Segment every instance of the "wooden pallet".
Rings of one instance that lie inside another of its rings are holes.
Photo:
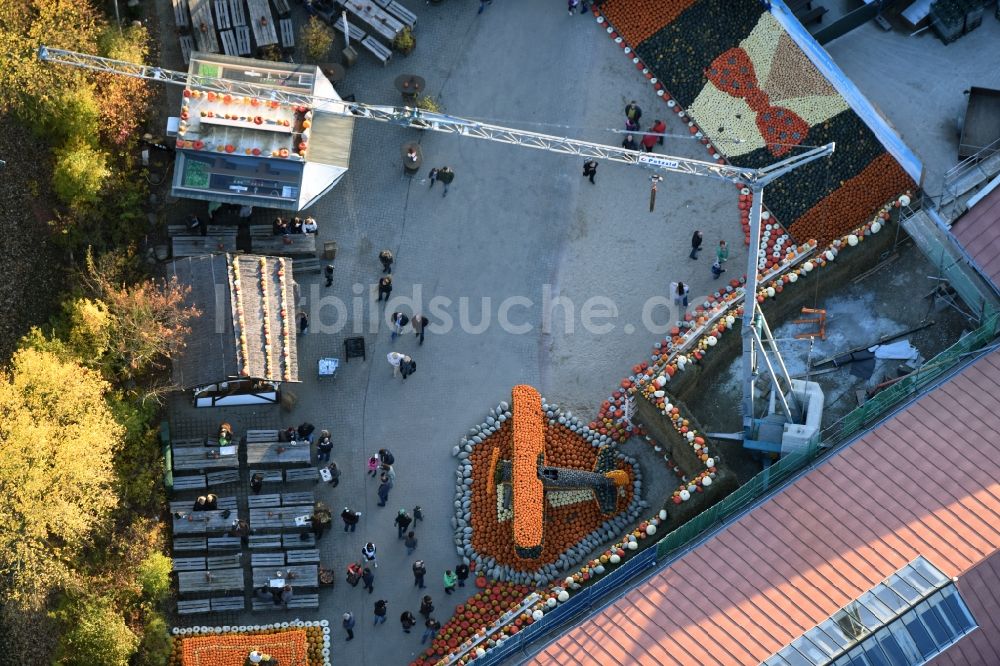
[[[223,50],[226,55],[234,56],[238,56],[238,45],[232,30],[222,30],[219,34],[222,42]]]
[[[220,471],[207,473],[206,477],[208,485],[211,486],[220,485],[239,482],[239,474],[238,470],[224,470]]]
[[[303,492],[283,493],[281,495],[281,506],[310,505],[315,503],[315,497],[312,491]]]
[[[173,558],[172,569],[174,571],[198,571],[206,569],[206,557],[184,557],[182,558]]]
[[[304,533],[304,539],[302,533],[286,533],[282,534],[282,547],[287,549],[298,548],[315,548],[316,544],[315,535],[310,532]]]
[[[190,28],[190,22],[188,14],[187,4],[186,0],[172,0],[173,10],[176,26],[180,29],[185,30]]]
[[[214,4],[216,25],[219,30],[228,30],[231,26],[227,0],[214,0]]]
[[[291,12],[290,7],[287,0],[272,0],[274,6],[277,13],[280,17],[287,17]]]
[[[232,25],[235,27],[243,27],[247,26],[246,17],[243,5],[243,0],[228,0]]]
[[[291,469],[285,470],[285,481],[289,483],[302,481],[307,482],[317,482],[319,478],[318,472],[318,468],[312,467],[307,468]]]
[[[283,567],[285,564],[285,552],[278,552],[276,553],[251,553],[251,567]]]
[[[265,535],[259,534],[249,536],[250,541],[249,546],[251,550],[260,549],[280,549],[282,546],[282,539],[280,534],[267,534]]]
[[[210,556],[206,558],[206,566],[208,570],[226,569],[233,568],[238,568],[242,566],[242,553],[234,553],[230,554],[217,556]]]
[[[289,51],[293,50],[295,46],[294,31],[293,21],[289,18],[279,19],[279,27],[281,43],[283,49]]]
[[[227,597],[215,599],[211,599],[211,608],[212,612],[234,611],[241,611],[245,609],[245,599],[241,596],[239,597]]]
[[[185,64],[189,64],[192,52],[194,51],[194,43],[193,38],[189,35],[180,35],[179,41],[182,57]]]
[[[248,497],[248,504],[251,509],[278,507],[281,505],[281,495],[276,493],[275,494],[257,495],[252,495]]]
[[[173,551],[177,552],[198,551],[206,549],[206,538],[202,537],[178,537],[173,540]]]
[[[251,53],[250,29],[245,26],[239,26],[234,28],[234,33],[237,44],[237,51],[241,56],[250,55]]]
[[[311,549],[293,550],[289,551],[286,555],[286,560],[288,565],[308,564],[319,563],[320,559],[318,549],[312,548]]]
[[[176,476],[173,479],[173,491],[192,490],[200,490],[206,488],[206,476],[203,474],[192,475]]]
[[[207,550],[213,551],[226,550],[239,550],[241,547],[241,541],[240,537],[227,537],[209,537],[207,540]]]
[[[370,35],[361,41],[362,46],[365,48],[381,62],[383,66],[387,65],[392,56],[391,50]]]
[[[179,615],[184,615],[211,612],[210,601],[207,599],[201,599],[199,600],[179,600],[177,603],[177,611]]]

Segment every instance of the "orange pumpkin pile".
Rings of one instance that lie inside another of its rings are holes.
[[[431,645],[422,655],[412,662],[410,666],[430,666],[454,651],[467,640],[482,629],[493,624],[510,608],[518,606],[530,592],[529,587],[503,582],[496,582],[470,598],[466,603],[456,607],[453,617],[443,625],[437,637],[432,641]],[[525,613],[511,625],[518,628],[531,622],[530,614]]]
[[[470,456],[472,471],[470,522],[473,529],[471,543],[476,552],[494,558],[500,565],[507,565],[518,571],[535,571],[542,565],[556,561],[561,553],[578,542],[609,518],[601,513],[596,501],[584,502],[557,507],[544,504],[544,537],[540,554],[535,559],[524,559],[517,554],[511,534],[511,521],[498,521],[495,486],[491,494],[489,487],[495,484],[490,465],[494,448],[499,450],[499,460],[510,460],[513,448],[513,427],[511,423],[521,417],[515,413],[515,417],[503,423],[498,431],[473,448]],[[544,427],[545,458],[548,465],[590,470],[595,466],[598,449],[562,424],[549,425],[546,420]],[[618,498],[618,512],[624,510],[632,500],[634,488],[630,482],[625,488],[625,495]],[[622,463],[620,467],[632,480],[634,476],[630,465]]]
[[[619,33],[625,41],[634,46],[646,40],[666,25],[670,24],[686,9],[694,4],[695,0],[607,0],[601,5],[600,10]]]
[[[321,653],[323,643],[321,627],[309,627],[304,629],[272,630],[253,630],[243,633],[234,633],[192,637],[174,638],[174,650],[169,660],[170,666],[243,666],[250,651],[257,650],[274,658],[281,664],[299,664],[311,666],[319,666],[324,662]]]
[[[901,192],[913,187],[913,181],[894,158],[889,153],[882,153],[857,175],[844,183],[792,223],[789,230],[795,238],[816,238],[820,247],[825,247],[833,240],[849,233],[858,226],[858,220],[873,216],[882,202],[888,201]],[[861,205],[868,205],[864,210]]]
[[[539,458],[545,456],[545,419],[542,411],[540,394],[531,386],[519,385],[512,388],[512,398],[514,418],[512,464],[513,507],[514,511],[513,534],[515,544],[522,549],[536,549],[542,545],[544,509],[544,487],[537,473]]]

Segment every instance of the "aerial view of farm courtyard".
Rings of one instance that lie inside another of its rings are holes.
[[[1000,651],[1000,5],[987,0],[2,0],[0,14],[0,255],[8,274],[0,283],[0,641],[5,663],[33,666],[366,666],[537,665],[997,666]]]

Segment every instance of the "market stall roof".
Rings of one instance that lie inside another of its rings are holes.
[[[334,186],[348,169],[354,124],[353,117],[342,115],[335,102],[323,104],[320,108],[295,107],[270,101],[189,89],[184,90],[177,136],[177,154],[171,194],[178,197],[290,210],[301,210],[311,205]],[[189,85],[199,78],[220,78],[251,83],[260,88],[301,93],[339,101],[339,95],[317,66],[265,61],[199,52],[192,55],[188,76]]]
[[[173,261],[168,268],[168,277],[175,277],[180,284],[190,288],[185,304],[196,307],[201,314],[191,322],[191,333],[184,348],[174,351],[172,363],[174,384],[184,389],[202,387],[232,379],[247,378],[278,382],[297,382],[298,378],[292,261],[274,257],[217,254],[196,256]]]

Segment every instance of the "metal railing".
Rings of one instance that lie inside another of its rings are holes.
[[[996,339],[1000,328],[1000,313],[993,313],[979,327],[937,355],[912,374],[885,389],[813,438],[802,451],[786,455],[720,501],[608,573],[588,587],[575,593],[565,602],[488,652],[475,662],[481,666],[499,664],[519,651],[527,654],[528,646],[545,637],[553,637],[569,623],[590,612],[598,612],[628,592],[637,578],[657,568],[662,568],[677,560],[712,532],[727,525],[775,492],[830,450],[836,449],[859,437],[865,430],[890,415],[899,407],[934,387],[963,366],[986,352],[985,348]]]

